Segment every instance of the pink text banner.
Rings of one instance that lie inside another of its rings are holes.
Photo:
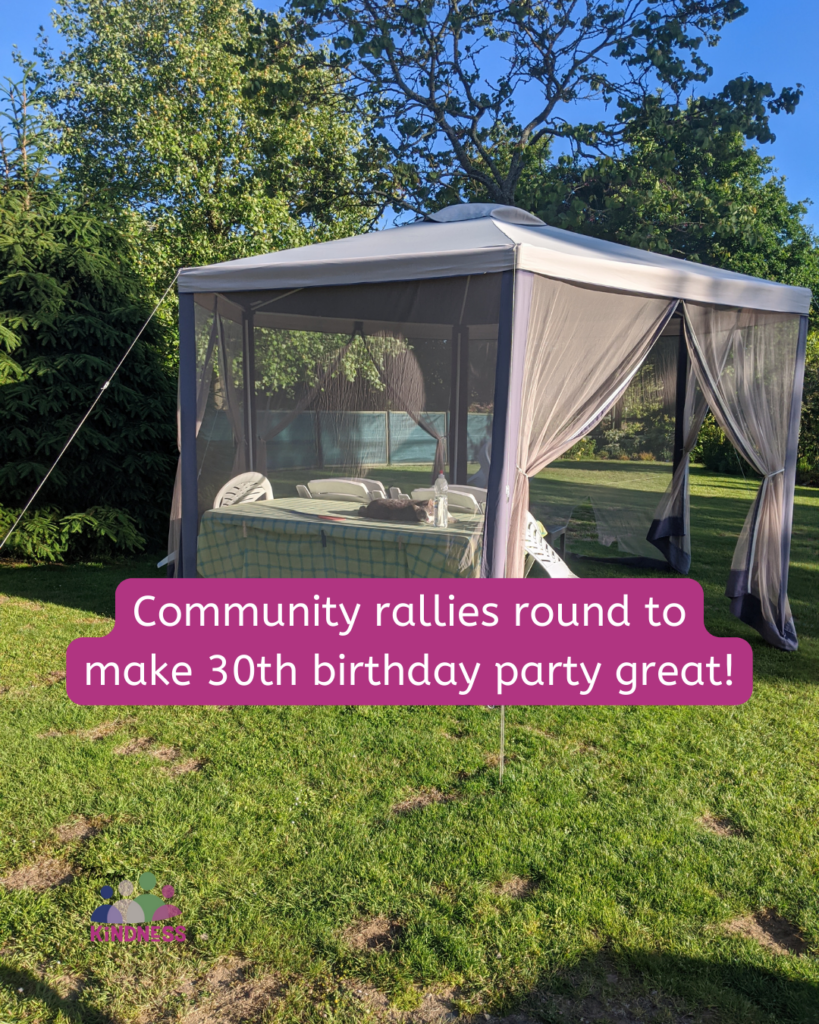
[[[67,692],[73,702],[85,705],[675,705],[738,705],[752,694],[752,651],[746,640],[710,636],[703,624],[703,588],[692,580],[262,580],[130,580],[117,587],[115,627],[107,637],[74,639],[67,652]]]

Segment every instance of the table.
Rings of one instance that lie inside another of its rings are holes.
[[[446,530],[426,524],[396,523],[361,518],[357,503],[298,498],[286,498],[240,504],[206,511],[201,520],[198,543],[197,566],[200,576],[211,578],[462,578],[479,576],[484,516],[459,514]]]

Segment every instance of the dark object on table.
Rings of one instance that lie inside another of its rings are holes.
[[[432,521],[433,503],[431,499],[413,501],[408,499],[375,499],[365,506],[360,507],[359,514],[364,517],[378,520],[417,523],[415,522],[427,523]]]

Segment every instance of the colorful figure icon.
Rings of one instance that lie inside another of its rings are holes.
[[[119,883],[118,890],[123,898],[115,902],[114,906],[119,913],[123,923],[141,923],[146,920],[143,909],[136,900],[131,899],[134,889],[133,883],[128,880],[124,880]]]
[[[109,914],[113,908],[110,904],[104,904],[97,907],[91,916],[91,921],[106,923],[109,921]],[[103,885],[99,891],[101,896],[105,899],[110,899],[114,896],[114,891],[112,887],[108,885]]]
[[[164,921],[182,914],[180,909],[148,891],[145,891],[131,899],[136,887],[128,880],[122,880],[117,887],[121,898],[112,904],[104,904],[97,907],[90,917],[93,922],[117,924],[133,924]],[[137,888],[144,890],[151,890],[157,886],[156,876],[151,872],[144,872],[138,877]],[[106,885],[99,890],[104,899],[110,899],[115,895],[112,886]],[[174,894],[174,886],[166,885],[161,888],[162,897],[169,900]]]
[[[179,915],[181,912],[177,907],[171,904],[164,904],[155,911],[152,920],[155,921],[162,921]],[[164,885],[161,890],[162,894],[165,899],[169,899],[173,897],[175,891],[173,886],[169,885]]]

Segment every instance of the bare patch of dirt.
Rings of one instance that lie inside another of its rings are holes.
[[[601,753],[600,748],[599,748],[593,744],[583,741],[578,743],[577,748],[578,752],[584,754],[597,754]]]
[[[52,671],[43,677],[42,678],[46,685],[53,685],[65,681],[66,677],[66,673],[63,669],[62,671]]]
[[[444,794],[434,787],[424,789],[393,805],[391,809],[394,814],[404,814],[421,809],[433,803],[441,803],[454,801],[458,798],[453,794]]]
[[[232,959],[217,963],[199,982],[186,982],[180,992],[198,1000],[198,1004],[182,1017],[179,1024],[239,1024],[243,1022],[260,1020],[270,1004],[282,995],[282,986],[277,976],[270,974],[255,978],[249,977],[249,965],[247,961]]]
[[[80,739],[95,741],[102,739],[114,733],[123,727],[130,719],[123,721],[119,720],[101,723],[88,729],[63,732],[52,728],[44,733],[37,735],[39,739],[61,738],[69,736],[74,736]]]
[[[350,992],[362,1002],[373,1017],[386,1024],[436,1024],[446,1021],[454,1021],[460,1018],[452,1000],[456,993],[452,988],[436,988],[424,992],[421,1003],[415,1010],[407,1011],[390,1007],[388,998],[380,991],[369,983],[353,982],[347,985]]]
[[[148,754],[161,762],[164,772],[173,777],[198,771],[204,766],[205,760],[190,758],[183,758],[183,752],[181,748],[174,746],[153,746],[154,740],[149,737],[141,737],[131,741],[123,746],[115,749],[115,753],[125,755]]]
[[[754,914],[737,918],[727,924],[725,929],[730,933],[752,939],[776,955],[786,955],[790,953],[800,955],[806,952],[807,946],[798,929],[771,909]]]
[[[723,838],[732,837],[739,837],[743,835],[743,831],[733,824],[728,817],[720,816],[716,816],[706,813],[697,820],[700,825],[707,830]]]
[[[79,738],[94,741],[100,740],[114,733],[123,727],[128,723],[117,720],[116,721],[104,722],[85,730],[80,730],[76,734]]]
[[[69,863],[61,859],[51,858],[41,858],[31,864],[23,866],[13,871],[0,881],[7,889],[16,890],[28,889],[37,892],[42,892],[59,885],[69,883],[74,878],[75,870]]]
[[[101,820],[92,821],[81,815],[79,818],[61,825],[55,829],[55,835],[58,842],[64,845],[85,841],[102,831],[103,824]]]
[[[87,983],[87,978],[77,975],[65,974],[51,980],[50,983],[60,998],[67,1001],[75,1001],[79,998]]]
[[[165,772],[172,777],[199,771],[204,767],[205,761],[199,759],[192,758],[181,760],[168,765]]]
[[[372,918],[360,920],[350,925],[343,933],[342,937],[347,946],[354,951],[359,952],[371,951],[376,952],[387,951],[393,948],[402,931],[402,926],[400,922],[388,919],[382,915]]]
[[[180,756],[181,752],[179,748],[171,746],[164,746],[155,748],[150,750],[150,755],[161,761],[166,762],[171,762],[175,760]]]
[[[366,983],[353,982],[346,984],[350,992],[360,1000],[372,1014],[382,1018],[390,1013],[389,1001],[385,994],[373,986]]]
[[[495,894],[507,896],[512,898],[523,899],[533,894],[536,887],[532,881],[519,876],[513,876],[509,879],[496,885],[493,890]]]
[[[129,741],[129,742],[114,749],[115,754],[128,756],[147,752],[153,743],[152,737],[140,737]]]
[[[490,753],[484,756],[484,761],[487,767],[492,768],[497,768],[500,764],[500,757],[499,753]],[[506,764],[518,760],[517,755],[507,752],[504,755],[504,763]]]

